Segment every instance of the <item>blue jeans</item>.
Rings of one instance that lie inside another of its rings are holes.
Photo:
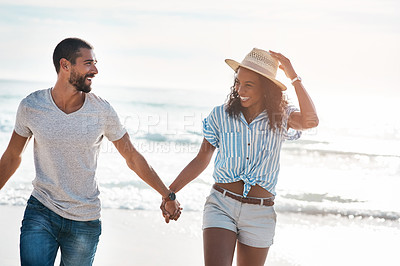
[[[53,265],[59,248],[61,251],[61,266],[81,266],[92,265],[101,232],[101,221],[97,220],[84,222],[67,219],[62,217],[50,210],[35,198],[31,196],[27,204],[22,223],[20,238],[20,253],[21,265],[40,266]]]

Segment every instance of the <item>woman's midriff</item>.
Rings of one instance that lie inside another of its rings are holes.
[[[223,188],[237,194],[241,195],[243,194],[244,182],[242,181],[237,181],[239,182],[227,183],[216,183],[219,187]],[[248,197],[253,197],[264,198],[273,197],[273,194],[258,185],[254,185],[251,189],[247,196]]]

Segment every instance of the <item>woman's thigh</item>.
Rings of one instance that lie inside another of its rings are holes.
[[[220,228],[207,228],[203,230],[203,240],[204,256],[205,266],[228,266],[232,265],[233,258],[235,250],[236,240],[236,233],[232,231],[226,229]]]
[[[239,242],[237,244],[237,266],[245,266],[249,265],[256,266],[262,266],[265,264],[266,258],[268,254],[269,248],[258,248],[249,246]]]

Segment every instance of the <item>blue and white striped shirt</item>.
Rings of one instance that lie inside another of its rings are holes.
[[[225,109],[225,104],[214,108],[209,115],[203,122],[203,130],[204,138],[212,145],[219,149],[218,150],[215,161],[213,177],[217,183],[230,183],[242,180],[244,184],[243,196],[246,197],[252,186],[257,184],[276,196],[275,189],[280,168],[280,153],[282,144],[284,140],[292,140],[297,139],[301,136],[301,132],[292,129],[286,131],[289,114],[298,109],[290,105],[285,111],[285,115],[282,122],[283,129],[273,132],[268,123],[269,120],[266,111],[261,112],[249,125],[242,114],[237,118],[229,116]]]

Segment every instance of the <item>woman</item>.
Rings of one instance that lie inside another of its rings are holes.
[[[235,79],[228,101],[225,105],[216,107],[203,122],[204,139],[198,154],[184,169],[170,186],[171,191],[177,192],[194,179],[207,167],[215,149],[218,149],[213,172],[215,183],[205,203],[203,218],[203,236],[205,265],[232,265],[235,248],[237,244],[237,265],[264,265],[269,249],[273,242],[276,220],[274,206],[275,187],[278,175],[281,145],[284,140],[299,138],[300,130],[317,127],[318,119],[314,105],[288,59],[279,53],[254,48],[241,63],[228,59],[224,61],[236,72]],[[275,78],[279,66],[291,80],[299,101],[300,111],[289,106],[282,93],[287,88]]]

